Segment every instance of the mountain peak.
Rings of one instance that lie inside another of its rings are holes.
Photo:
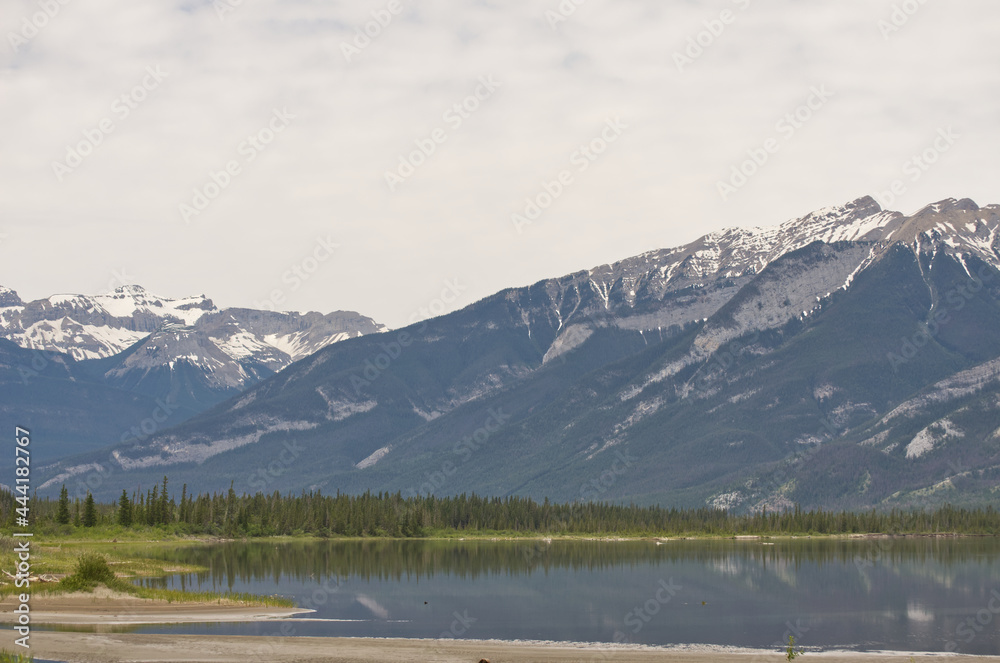
[[[955,211],[964,212],[976,212],[981,209],[974,201],[968,198],[957,200],[954,198],[948,198],[935,203],[929,204],[913,215],[913,217],[918,217],[925,214],[942,214]]]
[[[115,288],[114,293],[121,294],[142,295],[146,295],[146,290],[142,286],[135,284],[128,284]]]
[[[13,290],[4,286],[0,286],[0,307],[20,306],[23,303],[17,293]]]

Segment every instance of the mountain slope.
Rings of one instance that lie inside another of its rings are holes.
[[[967,371],[986,371],[1000,352],[997,328],[1000,207],[980,208],[970,201],[945,200],[908,217],[882,210],[869,197],[770,228],[717,232],[679,249],[656,251],[610,265],[494,295],[455,313],[389,334],[352,339],[323,349],[211,411],[164,433],[72,462],[99,462],[126,471],[130,480],[150,481],[164,473],[206,488],[268,489],[395,490],[444,494],[475,490],[479,493],[722,505],[744,508],[791,504],[866,506],[910,499],[944,479],[936,441],[963,439],[975,477],[962,499],[982,499],[980,480],[996,464],[984,432],[991,424],[990,401],[975,401],[977,425],[925,411],[910,424],[928,429],[912,448],[929,448],[918,456],[864,442],[886,431],[873,423],[932,386]],[[905,343],[937,319],[937,329],[912,357]],[[824,472],[840,478],[823,483],[814,474]],[[65,463],[45,471],[65,473]]]
[[[142,395],[127,393],[109,386],[70,356],[56,353],[26,350],[5,339],[0,339],[0,409],[6,422],[31,429],[37,443],[31,454],[36,463],[52,462],[59,458],[104,445],[147,436],[185,418],[185,413],[162,401]],[[13,470],[13,455],[1,462],[0,467]]]

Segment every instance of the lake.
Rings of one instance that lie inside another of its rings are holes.
[[[624,642],[651,645],[713,645],[778,649],[792,636],[807,649],[886,650],[1000,655],[1000,540],[992,538],[883,538],[842,540],[820,539],[629,541],[430,541],[408,540],[236,542],[154,551],[155,556],[208,567],[208,572],[142,580],[145,585],[190,590],[240,591],[286,595],[315,610],[314,621],[298,621],[285,625],[284,635]],[[141,632],[210,633],[234,635],[278,635],[274,622],[145,628]]]

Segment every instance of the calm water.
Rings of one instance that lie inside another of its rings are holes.
[[[604,642],[621,641],[653,645],[702,644],[776,649],[791,633],[805,648],[870,650],[943,651],[1000,655],[1000,539],[795,540],[764,545],[761,541],[583,542],[463,542],[379,541],[267,543],[233,543],[157,552],[162,556],[209,567],[209,572],[145,581],[159,587],[282,594],[317,610],[313,620],[286,624],[284,634],[310,636],[445,637]],[[263,635],[279,635],[277,624],[183,625],[143,631]]]

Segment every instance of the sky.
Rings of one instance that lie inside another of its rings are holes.
[[[355,310],[395,328],[428,312],[456,309],[500,290],[607,264],[645,251],[678,246],[723,227],[769,225],[868,195],[905,214],[948,196],[998,204],[996,147],[1000,144],[1000,18],[994,0],[676,0],[498,0],[494,1],[332,0],[4,0],[0,21],[0,282],[29,300],[60,293],[98,294],[132,282],[166,298],[205,294],[218,305],[307,311]]]

